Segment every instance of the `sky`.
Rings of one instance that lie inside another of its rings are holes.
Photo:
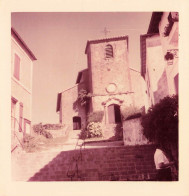
[[[87,68],[87,59],[85,53],[85,49],[87,40],[92,40],[129,35],[129,64],[131,68],[140,71],[140,35],[148,33],[147,32],[151,17],[152,12],[50,12],[13,12],[11,15],[11,25],[18,33],[37,58],[37,61],[34,61],[33,73],[32,106],[32,124],[41,123],[59,123],[59,117],[56,111],[57,94],[71,87],[75,84],[78,72],[83,69]],[[104,31],[105,27],[109,31],[107,35],[105,35]]]

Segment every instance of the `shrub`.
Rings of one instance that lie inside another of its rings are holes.
[[[122,140],[123,138],[123,130],[122,125],[118,124],[117,124],[115,128],[115,140]]]
[[[160,102],[149,109],[146,115],[143,115],[142,118],[141,124],[143,127],[143,133],[144,135],[149,141],[168,146],[175,146],[177,149],[178,141],[178,96],[175,95],[171,97],[166,97],[160,101]]]
[[[33,126],[33,128],[34,132],[40,135],[42,135],[47,138],[53,138],[52,134],[44,129],[43,125],[41,124],[43,123],[39,123],[39,124]]]
[[[23,147],[26,152],[33,152],[36,148],[37,147],[35,137],[31,136],[27,134],[24,136],[23,143],[22,142],[23,146]]]
[[[94,122],[102,122],[103,117],[104,113],[103,111],[94,111],[96,112],[91,112],[93,113],[88,114],[87,118],[87,122],[89,123]]]
[[[80,139],[92,138],[101,137],[102,135],[102,124],[99,122],[90,122],[89,124],[88,122],[87,128],[84,128],[82,129],[79,137],[80,137]]]
[[[58,130],[64,127],[62,126],[64,125],[58,124],[44,124],[43,127],[44,129],[49,130]]]
[[[82,127],[81,132],[79,136],[79,138],[84,140],[84,139],[88,138],[88,133],[87,128],[83,128]]]
[[[100,122],[90,122],[89,124],[88,122],[87,129],[87,137],[90,138],[97,137],[101,137],[102,135],[102,126]]]

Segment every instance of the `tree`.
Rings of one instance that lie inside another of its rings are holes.
[[[161,100],[160,102],[153,106],[148,110],[147,114],[143,115],[142,118],[141,124],[143,128],[143,133],[144,135],[148,140],[157,144],[159,144],[169,151],[170,151],[176,160],[178,160],[178,95],[174,95],[170,97],[168,96]]]

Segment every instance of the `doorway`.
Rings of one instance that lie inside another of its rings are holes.
[[[121,119],[120,106],[116,104],[111,104],[113,105],[109,105],[108,108],[108,115],[109,123],[112,124],[117,124],[121,123]]]
[[[81,128],[81,118],[77,116],[76,116],[74,117],[73,118],[73,130],[80,130]]]

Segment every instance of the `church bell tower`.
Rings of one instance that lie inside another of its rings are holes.
[[[114,99],[115,104],[122,105],[120,104],[124,102],[126,93],[131,92],[131,86],[129,70],[128,53],[128,36],[121,36],[123,37],[107,38],[105,39],[88,41],[87,44],[85,53],[87,54],[88,63],[89,85],[89,91],[93,94],[91,106],[91,111],[95,111],[102,110],[103,105],[109,101]],[[129,98],[127,101],[130,102]]]

